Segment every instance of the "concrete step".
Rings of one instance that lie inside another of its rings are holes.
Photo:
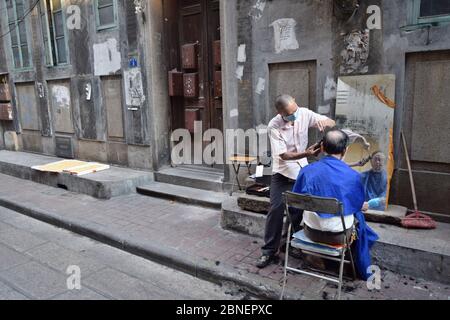
[[[379,236],[379,240],[374,246],[372,250],[373,264],[391,271],[416,277],[448,284],[450,283],[450,224],[442,223],[438,223],[437,230],[407,230],[394,225],[383,224],[375,222],[370,222],[369,225]],[[242,196],[241,194],[235,194],[223,201],[222,208],[221,224],[222,228],[263,238],[265,228],[266,218],[265,214],[251,212],[243,209],[238,205],[238,198]]]
[[[176,168],[168,168],[155,172],[155,181],[174,185],[187,187],[204,190],[220,192],[224,191],[223,172],[209,169],[205,170],[201,167],[197,168],[189,167],[178,167]]]
[[[201,206],[220,210],[223,202],[228,196],[224,193],[204,190],[181,186],[158,182],[154,182],[137,187],[137,192],[143,195],[167,199],[179,202]]]
[[[85,194],[102,199],[109,199],[113,197],[136,192],[136,187],[153,181],[153,174],[148,172],[110,166],[112,167],[107,170],[81,176],[75,176],[67,174],[59,174],[36,171],[32,169],[33,166],[42,165],[58,161],[65,160],[60,158],[30,153],[0,150],[0,173],[55,187],[63,188],[73,192]]]

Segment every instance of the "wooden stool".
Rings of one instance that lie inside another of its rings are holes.
[[[239,181],[239,175],[240,169],[242,164],[245,164],[247,168],[249,176],[251,175],[251,165],[252,163],[257,161],[258,157],[244,156],[237,155],[230,157],[229,160],[232,164],[235,174],[235,181],[236,181],[240,191],[243,190]],[[235,183],[233,182],[231,190],[230,195],[232,195]]]

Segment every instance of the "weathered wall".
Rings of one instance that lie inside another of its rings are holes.
[[[222,5],[223,23],[224,42],[229,45],[224,54],[227,67],[224,82],[226,128],[239,127],[245,129],[268,123],[274,114],[273,97],[269,88],[283,86],[282,79],[290,79],[284,85],[299,88],[299,96],[305,97],[299,102],[322,114],[333,116],[335,111],[335,83],[340,75],[379,74],[396,74],[396,103],[394,138],[396,163],[396,170],[391,192],[391,202],[412,207],[407,176],[404,171],[406,167],[400,143],[400,130],[404,129],[409,145],[413,142],[412,138],[414,113],[416,123],[421,121],[407,102],[408,95],[406,61],[409,53],[442,50],[450,50],[450,24],[408,31],[403,31],[408,24],[409,9],[407,0],[394,1],[384,0],[361,0],[359,9],[354,13],[341,11],[333,5],[333,1],[309,0],[234,0]],[[450,194],[450,161],[434,163],[441,153],[439,146],[422,151],[431,153],[428,162],[413,160],[413,168],[417,177],[416,185],[421,209],[447,215],[446,208],[450,207],[450,198],[444,194]],[[368,46],[359,52],[356,61],[350,60],[347,54],[345,38],[350,32],[360,32],[364,36],[369,36]],[[365,33],[368,15],[366,11],[369,5],[378,5],[382,11],[382,29]],[[276,25],[293,26],[294,32],[284,29],[285,42],[277,43]],[[312,77],[314,83],[308,86],[315,91],[308,96],[306,88],[301,88]],[[315,78],[305,65],[315,63]],[[450,122],[449,113],[444,111],[441,116],[443,122]],[[424,132],[416,134],[416,143],[423,141]],[[280,74],[270,70],[286,70]],[[241,53],[245,45],[245,56]]]
[[[118,0],[118,26],[111,29],[97,30],[93,2],[82,0],[67,0],[66,7],[72,4],[81,7],[81,29],[66,30],[70,64],[53,67],[46,66],[39,15],[36,7],[26,22],[29,43],[32,47],[33,67],[28,70],[14,70],[10,52],[4,49],[0,52],[1,69],[9,72],[10,83],[13,94],[16,117],[13,129],[17,131],[22,149],[52,155],[56,154],[55,137],[60,135],[73,138],[75,157],[88,160],[94,160],[138,168],[150,169],[152,165],[148,120],[147,77],[145,72],[141,72],[139,91],[140,106],[136,107],[136,100],[132,100],[133,105],[126,105],[130,94],[125,85],[129,69],[129,59],[135,57],[138,62],[138,69],[133,70],[134,74],[146,67],[144,51],[145,46],[142,35],[144,31],[142,18],[135,13],[133,1]],[[34,107],[31,115],[36,115],[38,125],[31,128],[24,128],[22,118],[30,107]],[[19,98],[17,87],[24,83],[32,88]],[[112,97],[119,100],[113,114],[107,104]],[[9,37],[4,37],[2,48],[9,48]],[[2,29],[6,28],[7,19],[1,18]],[[34,104],[20,103],[28,99],[34,99]],[[116,127],[123,130],[122,136],[115,133]],[[2,61],[2,51],[6,53],[6,61]],[[91,94],[89,98],[86,87],[90,86]],[[117,81],[109,81],[112,75]]]

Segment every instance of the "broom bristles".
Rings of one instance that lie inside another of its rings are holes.
[[[436,222],[430,217],[417,211],[412,214],[406,216],[406,217],[402,219],[401,224],[403,227],[411,229],[435,229],[436,227]]]

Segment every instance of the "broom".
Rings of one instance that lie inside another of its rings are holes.
[[[418,208],[414,182],[408,150],[405,137],[402,131],[401,135],[403,143],[408,169],[412,193],[414,208],[415,212],[401,219],[401,223],[402,227],[410,229],[436,229],[436,222],[430,217],[418,211]]]

